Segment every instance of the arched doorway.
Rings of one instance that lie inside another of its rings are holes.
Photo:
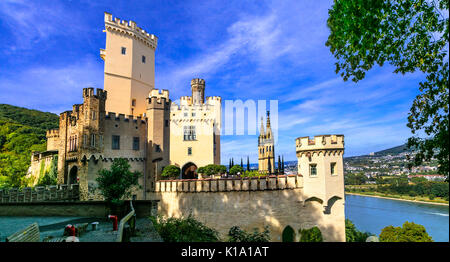
[[[286,226],[282,233],[282,242],[295,242],[295,233],[294,229],[290,226]]]
[[[182,179],[197,179],[198,177],[196,170],[197,170],[197,166],[194,163],[190,162],[184,165],[181,171],[182,173]]]
[[[77,173],[78,169],[77,166],[73,166],[70,170],[69,175],[69,179],[68,184],[75,184],[79,183],[77,181],[78,176],[77,178]]]

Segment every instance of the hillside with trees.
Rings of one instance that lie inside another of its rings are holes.
[[[18,187],[23,186],[23,179],[26,174],[30,164],[31,152],[36,151],[46,151],[46,130],[58,128],[58,124],[59,118],[56,114],[23,108],[5,104],[0,104],[0,188],[5,187]]]

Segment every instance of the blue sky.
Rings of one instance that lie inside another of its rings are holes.
[[[345,134],[346,156],[366,154],[402,144],[411,134],[406,126],[409,109],[414,98],[418,93],[418,83],[425,78],[421,73],[403,75],[394,73],[389,65],[372,69],[363,81],[356,83],[343,81],[335,72],[335,59],[325,45],[329,32],[326,21],[333,1],[73,1],[37,1],[1,0],[0,8],[0,103],[4,103],[57,113],[72,109],[72,104],[82,102],[81,89],[90,86],[103,89],[103,62],[99,56],[99,49],[105,47],[104,10],[122,19],[135,21],[141,27],[158,37],[158,45],[156,53],[156,88],[169,89],[171,99],[175,100],[184,95],[190,95],[190,80],[197,77],[206,79],[206,96],[216,95],[226,99],[278,100],[278,138],[276,142],[276,153],[284,155],[285,160],[295,160],[295,137],[325,134]],[[228,135],[221,138],[222,162],[227,164],[230,157],[237,159],[249,157],[253,164],[257,161],[257,135]]]

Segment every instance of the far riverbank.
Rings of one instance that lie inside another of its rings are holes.
[[[409,202],[427,204],[431,204],[445,206],[449,206],[449,203],[443,203],[428,201],[424,201],[414,200],[399,198],[389,197],[377,195],[371,194],[355,193],[345,192],[345,194],[351,195],[355,195],[371,197],[387,199],[394,200],[405,201]]]

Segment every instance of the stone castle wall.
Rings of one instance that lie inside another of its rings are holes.
[[[226,179],[180,180],[158,181],[156,185],[156,192],[149,193],[147,199],[159,199],[158,214],[168,217],[185,217],[192,215],[198,220],[219,231],[222,240],[226,240],[229,229],[234,226],[238,226],[245,230],[253,232],[254,227],[263,230],[264,226],[269,226],[271,241],[282,241],[282,232],[288,225],[297,232],[296,236],[297,242],[299,238],[298,230],[319,226],[325,241],[345,241],[345,226],[344,203],[343,199],[336,201],[331,207],[326,207],[320,202],[305,198],[303,192],[303,178],[299,176],[270,176],[270,177],[247,179]]]

